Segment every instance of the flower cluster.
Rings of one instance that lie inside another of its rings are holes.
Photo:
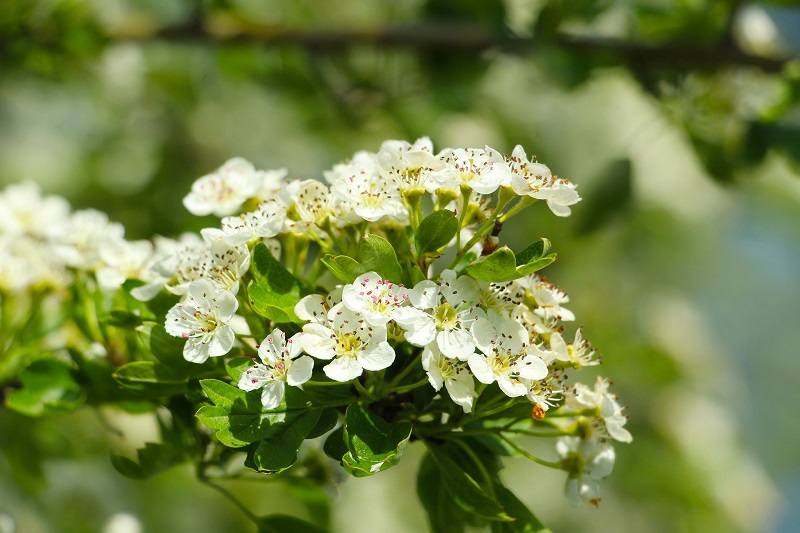
[[[498,242],[504,223],[541,199],[556,216],[568,216],[580,198],[574,184],[558,177],[518,146],[507,156],[489,147],[435,150],[427,137],[413,142],[385,141],[377,152],[361,151],[323,173],[324,180],[290,178],[286,169],[262,171],[239,157],[196,181],[182,203],[193,215],[218,217],[218,222],[193,235],[126,242],[123,228],[96,210],[72,212],[64,199],[44,196],[30,183],[7,188],[0,196],[0,213],[6,222],[0,233],[0,296],[73,286],[75,321],[88,340],[76,353],[98,353],[121,388],[161,400],[172,393],[201,404],[196,419],[217,432],[217,445],[248,449],[247,467],[273,473],[292,467],[304,439],[328,434],[324,450],[352,475],[371,475],[397,463],[410,437],[425,442],[431,455],[457,453],[443,444],[457,439],[472,459],[490,451],[472,437],[478,435],[532,458],[512,438],[520,434],[555,438],[556,461],[534,460],[568,472],[567,493],[575,501],[599,502],[597,481],[610,473],[615,458],[611,441],[631,442],[623,409],[603,377],[590,387],[567,376],[601,362],[579,327],[566,334],[575,318],[566,293],[539,272],[556,259],[544,237],[517,253]],[[149,343],[136,343],[107,329],[108,324],[149,336]],[[436,459],[445,479],[462,465]],[[479,516],[508,519],[499,502]],[[206,394],[201,400],[189,383],[194,380]],[[494,489],[474,497],[490,502]],[[79,371],[85,364],[81,354],[73,359]],[[274,453],[277,444],[294,448]]]

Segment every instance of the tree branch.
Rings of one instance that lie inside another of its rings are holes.
[[[520,55],[526,55],[542,48],[553,47],[584,56],[615,56],[621,61],[636,69],[650,67],[683,68],[690,67],[714,70],[731,66],[751,66],[770,73],[780,72],[792,57],[772,58],[752,55],[744,52],[729,41],[711,45],[685,42],[675,42],[655,45],[595,37],[560,37],[552,41],[544,41],[533,38],[516,38],[493,35],[480,27],[465,25],[422,23],[402,26],[393,26],[377,30],[334,31],[318,30],[308,31],[247,24],[221,19],[161,29],[154,32],[118,32],[109,36],[113,40],[161,40],[202,44],[259,43],[266,45],[300,47],[316,52],[331,52],[358,46],[367,46],[391,49],[410,49],[422,53],[478,54],[490,50],[499,50]]]

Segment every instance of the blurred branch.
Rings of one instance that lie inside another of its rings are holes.
[[[773,58],[751,55],[741,50],[729,39],[710,45],[697,43],[677,42],[654,45],[594,37],[561,37],[546,41],[533,38],[517,38],[493,35],[476,26],[445,24],[420,24],[390,27],[378,30],[332,31],[318,30],[308,31],[240,24],[232,19],[213,20],[206,24],[200,22],[148,32],[121,31],[109,37],[116,40],[160,40],[202,43],[255,43],[296,46],[319,52],[327,52],[357,46],[410,49],[422,52],[442,52],[466,54],[475,54],[490,50],[499,50],[522,55],[533,52],[540,48],[555,47],[580,55],[615,56],[633,68],[639,69],[652,66],[718,69],[730,66],[751,66],[767,72],[780,72],[793,57]]]

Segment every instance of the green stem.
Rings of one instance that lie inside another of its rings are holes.
[[[390,386],[397,386],[404,379],[417,367],[417,363],[421,358],[422,351],[420,349],[415,357],[411,360],[403,370],[394,378],[390,384]]]
[[[197,478],[203,483],[217,491],[227,498],[232,503],[255,524],[258,525],[260,521],[258,517],[236,497],[232,493],[222,486],[215,483],[208,478],[203,470],[202,466],[198,465],[197,474]]]
[[[361,395],[363,397],[371,401],[373,400],[372,393],[366,389],[362,383],[358,379],[354,379],[353,383]]]
[[[458,263],[466,252],[470,250],[477,242],[491,232],[494,227],[496,220],[505,206],[512,198],[506,195],[502,195],[498,198],[498,202],[494,209],[492,214],[476,232],[473,236],[458,252],[448,267],[448,269],[453,269]]]
[[[551,413],[550,412],[546,413],[548,418],[561,417],[586,416],[595,416],[597,413],[597,409],[593,408],[586,409],[575,411],[555,411]]]
[[[560,463],[547,461],[534,456],[519,446],[511,440],[503,435],[499,435],[500,438],[519,453],[530,460],[540,465],[556,469],[562,470],[564,469]]]
[[[501,223],[505,223],[509,219],[517,214],[537,201],[537,200],[528,196],[524,196],[508,211],[505,214],[501,215],[499,219]]]
[[[385,394],[400,393],[406,392],[412,390],[429,383],[429,379],[425,378],[413,384],[392,388],[388,389]]]

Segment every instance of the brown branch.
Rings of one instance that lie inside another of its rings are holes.
[[[205,25],[198,23],[137,34],[119,32],[109,37],[115,40],[163,40],[176,42],[225,44],[230,43],[258,43],[277,46],[295,46],[318,52],[329,52],[360,46],[396,49],[409,49],[424,53],[478,54],[492,49],[522,55],[528,54],[542,48],[553,47],[584,56],[615,56],[633,68],[640,69],[649,67],[721,69],[730,66],[751,66],[767,72],[780,72],[793,57],[771,58],[748,54],[729,42],[711,45],[683,42],[666,43],[657,45],[591,37],[561,37],[553,41],[541,41],[536,39],[502,37],[488,33],[482,28],[468,25],[420,24],[390,27],[379,30],[330,31],[320,30],[309,31],[238,24],[225,21]]]

